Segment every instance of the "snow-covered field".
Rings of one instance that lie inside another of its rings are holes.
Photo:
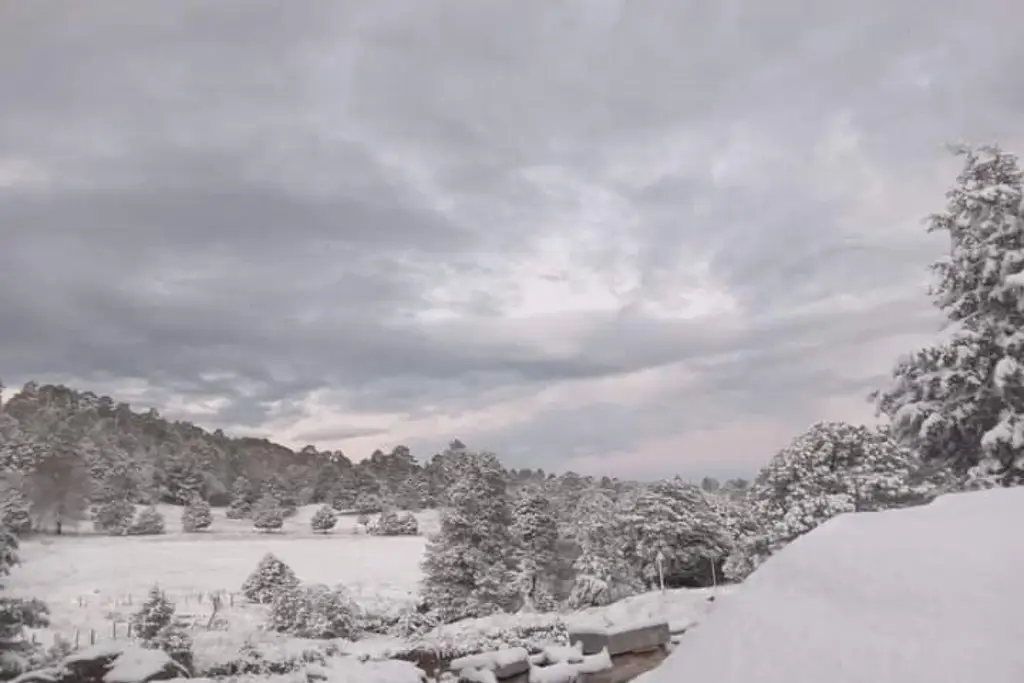
[[[168,533],[159,536],[119,537],[85,534],[24,541],[21,551],[23,564],[14,571],[8,583],[12,592],[45,599],[52,611],[51,628],[36,635],[42,640],[58,635],[73,641],[76,631],[82,644],[126,634],[127,622],[152,585],[157,584],[177,603],[178,611],[205,623],[211,610],[210,593],[224,593],[225,615],[233,631],[252,631],[264,618],[263,608],[246,605],[240,596],[232,597],[266,552],[272,552],[290,566],[303,581],[344,585],[365,609],[379,612],[413,600],[421,577],[420,566],[427,535],[437,529],[438,517],[434,510],[416,514],[422,535],[415,537],[382,537],[365,535],[352,516],[341,516],[335,529],[329,535],[313,534],[308,523],[316,508],[309,505],[287,520],[281,533],[255,533],[247,521],[225,519],[223,510],[214,510],[214,526],[200,534],[184,534],[180,527],[180,508],[163,506]]]
[[[717,683],[810,683],[814,682],[855,683],[961,682],[1018,683],[1024,679],[1024,582],[1024,538],[1015,525],[1024,515],[1024,487],[943,496],[927,506],[882,512],[841,515],[788,545],[764,564],[689,635],[659,669],[645,675],[642,683],[670,683],[713,680]]]

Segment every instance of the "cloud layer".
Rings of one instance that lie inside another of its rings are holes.
[[[282,4],[266,2],[56,5],[0,0],[0,363],[5,381],[54,380],[92,388],[208,426],[345,449],[355,457],[406,442],[423,458],[453,437],[498,451],[509,464],[633,476],[748,475],[814,419],[871,420],[863,395],[883,377],[897,355],[925,341],[939,322],[926,299],[927,265],[944,246],[921,227],[958,170],[942,145],[952,140],[991,141],[1022,151],[1021,10],[1009,1],[943,2],[873,0],[857,3],[572,0],[556,3],[411,1]]]

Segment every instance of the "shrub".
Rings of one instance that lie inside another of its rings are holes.
[[[261,498],[252,509],[252,519],[254,528],[265,532],[279,529],[283,526],[284,514],[276,499],[269,495]]]
[[[192,500],[184,509],[182,513],[181,519],[183,530],[188,533],[193,533],[204,530],[210,527],[213,521],[211,509],[209,503],[202,499],[197,497]]]
[[[394,536],[399,535],[418,535],[418,524],[415,518],[412,514],[407,512],[400,514],[390,510],[381,513],[379,517],[373,522],[367,526],[368,533],[376,535]]]
[[[165,533],[165,525],[163,516],[159,513],[155,507],[151,506],[141,510],[128,530],[128,533],[132,535],[156,535]]]
[[[111,535],[122,535],[127,534],[132,524],[132,520],[135,515],[135,506],[125,499],[107,501],[96,508],[93,515],[93,525],[96,530]]]
[[[31,531],[32,524],[30,512],[31,503],[18,487],[0,487],[0,525],[19,535]]]
[[[261,560],[257,567],[244,582],[241,588],[242,592],[249,601],[264,604],[271,603],[279,592],[297,587],[299,583],[295,574],[288,566],[271,553],[267,553]]]
[[[337,521],[337,517],[332,508],[328,505],[324,505],[318,509],[311,520],[311,529],[316,532],[326,533],[335,527]]]
[[[345,592],[322,585],[298,586],[278,592],[273,601],[268,626],[272,630],[285,633],[302,638],[319,639],[350,638],[355,634],[357,608]]]

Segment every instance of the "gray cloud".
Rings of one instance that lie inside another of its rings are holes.
[[[54,379],[101,389],[205,424],[348,448],[361,458],[373,443],[409,442],[426,456],[453,436],[504,452],[511,464],[621,468],[618,454],[636,452],[650,473],[750,472],[780,444],[765,441],[798,430],[881,379],[892,360],[889,341],[921,339],[938,323],[923,291],[926,266],[943,247],[920,226],[957,170],[941,145],[951,139],[996,140],[1020,150],[1024,101],[1014,84],[1024,53],[1015,31],[1024,14],[1010,2],[716,2],[412,3],[307,3],[282,13],[279,4],[257,1],[139,6],[101,1],[74,7],[0,0],[0,366],[8,382]],[[683,295],[707,311],[668,319],[654,310]],[[649,447],[658,441],[680,444],[679,456]],[[846,359],[876,347],[852,369]]]

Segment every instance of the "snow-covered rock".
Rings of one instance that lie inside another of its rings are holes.
[[[134,644],[111,642],[97,645],[70,655],[63,660],[59,666],[27,673],[14,680],[18,683],[144,683],[188,677],[188,672],[166,654],[158,650],[144,649]]]
[[[713,680],[717,683],[854,683],[961,682],[1010,683],[1022,680],[1024,661],[1020,624],[1024,609],[1021,569],[1024,565],[1024,535],[1006,531],[1024,515],[1024,487],[944,495],[928,506],[889,511],[841,515],[793,542],[767,561],[699,626],[689,631],[662,666],[636,680],[648,683]]]

